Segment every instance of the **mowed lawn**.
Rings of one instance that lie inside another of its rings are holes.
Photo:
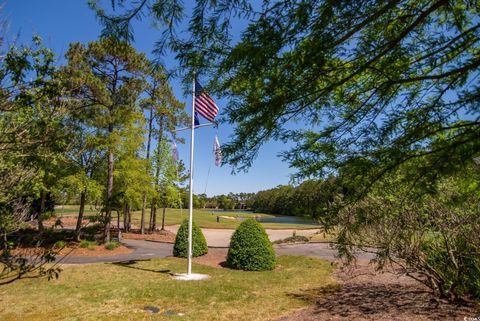
[[[193,211],[194,220],[198,226],[205,228],[216,228],[225,229],[223,228],[235,229],[242,221],[220,217],[219,223],[216,216],[241,217],[276,217],[277,215],[258,213],[251,214],[231,211],[221,211],[197,210]],[[320,227],[307,218],[296,217],[297,223],[261,223],[265,228],[272,229],[317,229]],[[188,209],[170,209],[166,210],[165,224],[170,225],[181,224],[182,220],[188,218]],[[57,206],[55,209],[56,214],[60,216],[65,215],[77,215],[79,206],[73,205],[66,205],[64,206]],[[140,226],[141,211],[134,211],[132,214],[132,223],[136,226]],[[93,215],[98,212],[91,206],[89,205],[85,207],[85,215]],[[162,214],[163,209],[157,209],[157,226],[161,226]],[[147,209],[145,218],[147,226],[151,210]],[[116,212],[113,212],[114,222],[116,218]]]
[[[331,274],[333,267],[330,262],[316,258],[286,256],[278,257],[277,270],[265,272],[249,272],[195,265],[193,267],[194,272],[208,274],[211,279],[202,281],[178,281],[172,279],[171,273],[184,272],[186,264],[184,259],[170,258],[139,261],[128,264],[115,264],[65,265],[59,279],[50,281],[43,279],[22,279],[11,284],[0,287],[0,320],[173,320],[249,320],[269,320],[306,306],[307,302],[297,298],[311,289],[334,284]],[[160,308],[159,314],[151,314],[143,310],[147,306]],[[182,312],[182,317],[163,315]]]

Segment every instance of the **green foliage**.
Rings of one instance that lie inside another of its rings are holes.
[[[264,143],[271,139],[291,141],[294,147],[281,155],[297,170],[296,178],[326,177],[341,170],[353,180],[363,180],[363,187],[355,190],[357,196],[367,192],[374,182],[401,165],[424,156],[434,165],[413,173],[412,180],[428,182],[435,179],[438,173],[449,173],[449,164],[466,161],[479,154],[479,89],[475,81],[480,65],[479,51],[480,35],[477,18],[480,13],[480,8],[475,1],[446,1],[406,0],[382,2],[374,1],[298,1],[264,2],[261,8],[250,1],[198,1],[185,17],[182,4],[169,6],[169,1],[160,1],[153,5],[148,1],[139,2],[124,14],[108,16],[97,5],[93,5],[104,26],[104,33],[124,38],[132,37],[130,23],[136,18],[150,13],[157,25],[165,30],[157,44],[157,53],[165,53],[166,48],[176,53],[185,81],[191,81],[192,72],[210,77],[209,91],[229,99],[223,118],[236,127],[231,141],[223,146],[225,160],[240,170],[249,168]],[[240,38],[231,31],[239,19],[246,23]],[[188,21],[190,34],[176,32],[182,18]],[[300,124],[292,130],[292,121]]]
[[[230,246],[227,257],[227,263],[231,268],[253,271],[262,271],[274,269],[276,264],[276,257],[271,243],[264,229],[259,223],[252,219],[248,219],[241,223],[234,233],[231,239]]]
[[[181,200],[181,196],[177,188],[178,181],[176,164],[172,159],[171,147],[168,143],[166,139],[162,139],[158,144],[156,152],[153,158],[153,160],[156,166],[156,176],[155,180],[156,184],[155,188],[157,197],[158,206],[163,207],[166,205],[170,205],[178,207]]]
[[[79,244],[80,249],[81,248],[85,248],[91,250],[95,250],[96,246],[97,246],[97,242],[93,241],[86,240],[82,240]]]
[[[177,232],[177,233],[173,250],[173,255],[176,257],[182,257],[186,258],[188,255],[188,220],[184,220]],[[200,228],[192,221],[192,257],[202,256],[208,253],[208,248],[206,240]]]
[[[64,248],[67,244],[65,241],[61,240],[60,240],[56,242],[55,241],[54,247],[58,249]]]
[[[111,241],[109,242],[104,245],[105,249],[109,250],[113,250],[120,246],[122,244],[116,241]]]
[[[54,52],[43,46],[42,41],[39,37],[34,37],[32,45],[21,47],[12,46],[0,57],[0,84],[2,95],[2,102],[0,108],[0,135],[2,139],[0,146],[0,180],[3,184],[0,193],[0,224],[8,228],[4,230],[0,227],[0,234],[14,232],[29,214],[42,215],[41,211],[42,207],[31,208],[31,202],[51,193],[54,189],[55,182],[65,175],[65,155],[63,151],[67,149],[71,134],[65,125],[68,114],[68,102],[57,98],[62,95],[61,77],[59,77]]]
[[[219,199],[219,207],[225,211],[234,209],[235,207],[235,203],[233,199],[228,197],[224,195],[221,195]]]
[[[478,187],[480,176],[479,166],[471,165],[463,167],[464,174],[440,178],[437,183],[429,186],[429,192],[425,194],[425,187],[419,187],[410,182],[408,173],[412,168],[405,166],[394,175],[388,175],[374,186],[369,194],[354,204],[345,204],[336,217],[339,228],[338,242],[340,255],[352,260],[355,249],[351,244],[368,247],[373,245],[378,248],[376,262],[380,268],[392,262],[436,292],[439,296],[454,300],[469,299],[480,300],[480,260],[478,254],[480,250],[480,218],[478,214],[478,205],[480,201],[480,191]],[[423,165],[418,162],[415,167]]]
[[[309,238],[304,236],[299,235],[295,235],[295,236],[288,237],[284,239],[280,240],[275,240],[277,241],[272,242],[273,244],[292,243],[305,243],[309,242]]]
[[[314,218],[320,221],[325,222],[328,218],[328,214],[335,205],[335,198],[345,192],[339,181],[334,177],[330,177],[325,180],[307,180],[297,186],[286,185],[267,190],[257,192],[250,200],[251,208],[254,212],[277,214],[285,215],[306,216]]]

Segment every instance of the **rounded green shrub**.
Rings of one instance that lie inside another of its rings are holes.
[[[188,255],[188,220],[184,220],[177,232],[177,233],[173,250],[173,255],[176,257],[181,257],[186,258]],[[206,240],[200,228],[192,221],[192,256],[194,257],[201,256],[208,253],[208,248]]]
[[[60,249],[64,248],[67,244],[65,241],[61,240],[57,241],[56,241],[54,245],[55,248]]]
[[[264,229],[259,223],[252,219],[247,219],[239,225],[232,237],[230,242],[230,246],[227,257],[227,265],[233,268],[251,271],[262,271],[274,269],[276,264],[276,257],[271,243]]]
[[[109,242],[104,245],[105,249],[109,250],[113,250],[120,246],[122,244],[116,241],[112,241],[110,242]]]
[[[85,248],[91,250],[95,250],[95,248],[97,244],[95,241],[82,240],[79,245],[80,248]]]

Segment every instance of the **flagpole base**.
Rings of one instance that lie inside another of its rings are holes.
[[[205,280],[211,278],[207,275],[203,274],[190,273],[192,274],[182,273],[178,273],[173,276],[173,279],[183,281],[188,281]]]

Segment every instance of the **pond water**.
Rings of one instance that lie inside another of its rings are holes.
[[[266,223],[275,223],[294,224],[301,224],[316,225],[316,224],[313,220],[292,216],[277,216],[273,217],[258,217],[255,219],[259,222]]]
[[[223,211],[225,210],[208,210],[211,212],[218,214],[222,214],[225,216],[229,216],[229,214],[234,214],[236,218],[239,220],[244,220],[248,217],[236,217],[240,214],[247,216],[251,215],[259,222],[265,223],[296,224],[317,225],[315,221],[312,219],[305,218],[293,216],[285,216],[281,215],[268,217],[255,217],[255,213],[251,211],[241,210]]]

